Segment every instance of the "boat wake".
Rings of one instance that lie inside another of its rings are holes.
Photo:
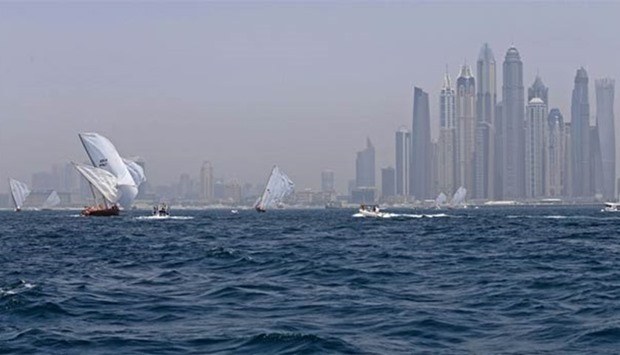
[[[139,220],[190,220],[195,218],[191,216],[165,216],[153,215],[151,216],[142,216],[134,217],[134,219]]]
[[[367,216],[361,213],[357,213],[351,216],[357,218],[375,218],[379,219],[383,218],[387,219],[392,218],[435,218],[448,217],[448,215],[444,213],[432,214],[403,214],[382,212],[380,216],[373,217]]]

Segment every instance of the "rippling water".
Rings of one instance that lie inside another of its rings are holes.
[[[136,210],[117,218],[79,218],[72,211],[0,213],[0,353],[90,354],[271,353],[315,353],[550,354],[619,353],[620,337],[620,215],[583,207],[501,208],[452,211],[396,211],[392,219],[354,219],[352,210],[282,210],[259,214],[252,211],[173,211],[177,219],[159,220],[145,218]]]

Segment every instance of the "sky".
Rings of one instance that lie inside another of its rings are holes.
[[[297,189],[320,188],[320,172],[325,169],[334,170],[337,190],[346,191],[347,181],[354,178],[356,152],[363,149],[369,136],[376,148],[376,169],[394,165],[394,134],[401,126],[411,127],[413,86],[419,86],[429,93],[434,136],[439,123],[438,95],[447,66],[453,82],[464,62],[474,69],[480,48],[487,41],[494,52],[498,70],[498,88],[501,88],[501,63],[508,47],[516,46],[524,63],[524,84],[529,87],[538,73],[549,88],[550,107],[558,107],[570,121],[570,98],[576,69],[584,65],[590,77],[590,115],[595,116],[594,79],[603,77],[620,78],[620,2],[494,2],[476,1],[428,2],[415,1],[271,2],[83,1],[54,1],[32,2],[0,1],[0,179],[15,178],[29,182],[32,172],[49,171],[52,165],[88,159],[76,135],[80,132],[98,132],[111,139],[123,157],[141,156],[146,162],[147,177],[153,185],[176,183],[183,172],[198,178],[202,161],[211,160],[216,177],[262,184],[276,163],[295,181]]]

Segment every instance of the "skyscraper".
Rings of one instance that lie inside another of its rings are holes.
[[[429,100],[428,93],[424,92],[421,88],[415,87],[414,90],[413,119],[412,126],[412,147],[410,171],[410,193],[418,199],[422,199],[429,198],[431,193],[431,142],[430,121]]]
[[[596,102],[596,123],[600,145],[599,152],[600,150],[602,181],[601,192],[606,200],[611,200],[616,198],[615,187],[616,174],[615,173],[616,168],[615,164],[616,158],[615,145],[614,104],[614,92],[615,80],[608,78],[595,80]]]
[[[401,196],[410,196],[409,190],[410,178],[409,179],[410,169],[411,145],[411,135],[409,130],[402,126],[396,133],[396,145],[395,143],[396,150],[395,154],[396,162],[396,195]]]
[[[542,81],[541,76],[537,75],[532,85],[528,90],[528,103],[534,98],[540,98],[545,104],[549,105],[548,96],[548,89]]]
[[[503,65],[503,95],[502,118],[502,133],[503,145],[502,150],[503,160],[502,184],[503,194],[503,198],[522,198],[525,194],[525,152],[524,129],[524,106],[523,65],[518,51],[513,45],[507,51]]]
[[[547,107],[543,100],[538,97],[534,97],[528,102],[525,125],[525,192],[527,198],[544,197],[545,189],[545,176],[546,145],[545,138],[547,134],[548,121],[547,114]]]
[[[495,145],[494,154],[494,199],[503,199],[503,178],[504,164],[503,160],[504,156],[503,149],[504,149],[503,128],[503,102],[498,102],[495,111],[495,137],[494,141]]]
[[[357,153],[356,164],[356,188],[375,188],[375,150],[370,138],[367,138],[367,144],[365,149]]]
[[[456,102],[456,131],[457,163],[456,182],[455,186],[463,186],[469,191],[473,191],[473,173],[475,141],[475,112],[476,106],[475,78],[472,76],[470,67],[466,65],[462,65],[459,77],[457,79]]]
[[[594,191],[591,176],[591,153],[590,134],[589,111],[588,84],[588,76],[586,71],[583,67],[577,70],[574,82],[574,88],[572,93],[571,112],[571,164],[572,196],[577,197],[588,197],[592,196]]]
[[[477,78],[476,121],[475,144],[474,184],[473,195],[478,198],[487,198],[491,199],[495,197],[495,133],[496,129],[495,122],[495,114],[497,102],[496,71],[496,64],[492,50],[486,42],[480,50],[477,65],[477,70],[476,74]]]
[[[564,187],[566,183],[565,178],[565,164],[566,160],[565,155],[565,124],[560,109],[554,108],[550,110],[548,117],[548,130],[546,148],[546,166],[545,171],[546,175],[545,180],[545,195],[551,197],[555,197],[564,195],[565,189]]]
[[[321,190],[322,192],[331,193],[335,192],[334,177],[334,172],[330,170],[323,170],[321,174]]]
[[[440,129],[437,147],[437,170],[438,190],[448,194],[455,190],[454,182],[455,174],[456,151],[455,142],[455,92],[451,85],[449,75],[446,72],[443,85],[440,95]]]
[[[214,186],[213,171],[213,167],[210,161],[204,161],[201,168],[200,175],[200,195],[201,199],[205,202],[213,202],[214,198]]]
[[[381,169],[381,175],[382,179],[381,184],[382,188],[381,193],[383,199],[389,199],[395,195],[395,169],[392,167],[388,167]]]

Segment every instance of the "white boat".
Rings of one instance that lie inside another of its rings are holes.
[[[231,214],[237,214],[240,212],[236,209],[232,209],[231,212]]]
[[[53,190],[48,197],[44,202],[41,207],[42,210],[50,209],[60,204],[61,200],[58,194],[55,190]]]
[[[118,182],[118,189],[120,192],[119,204],[125,208],[130,208],[138,193],[138,184],[146,180],[143,169],[136,163],[130,160],[122,158],[113,144],[105,137],[97,133],[80,133],[79,137],[93,165],[98,168],[105,170],[113,174],[116,178]]]
[[[162,203],[157,206],[153,206],[153,216],[164,218],[166,218],[170,216],[170,208],[164,203]]]
[[[389,215],[385,212],[381,211],[379,206],[377,205],[369,205],[361,204],[359,210],[359,214],[360,214],[364,217],[383,218]]]
[[[285,173],[280,170],[278,166],[274,166],[272,170],[264,190],[262,194],[256,202],[254,207],[257,212],[266,212],[267,209],[272,208],[281,207],[284,199],[294,191],[294,184],[290,178]]]
[[[606,202],[604,203],[605,207],[600,211],[605,212],[620,212],[620,203],[608,202]]]
[[[120,192],[117,187],[118,182],[115,176],[111,173],[103,169],[82,164],[72,163],[78,172],[87,180],[90,185],[94,201],[94,205],[86,208],[80,212],[82,216],[112,216],[119,215],[119,209],[117,205],[120,196]]]
[[[31,192],[27,185],[24,183],[15,179],[9,178],[9,182],[11,197],[15,207],[15,211],[17,212],[21,211],[24,202]]]

